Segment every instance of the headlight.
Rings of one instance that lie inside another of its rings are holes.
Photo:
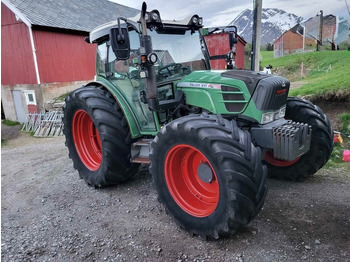
[[[198,23],[198,18],[197,17],[193,17],[192,19],[192,23],[197,25]]]
[[[262,116],[261,123],[264,124],[271,122],[274,120],[274,112],[270,112],[268,113],[264,113]]]
[[[148,21],[149,21],[149,14],[147,12],[145,15],[145,20]]]
[[[279,110],[279,118],[284,118],[286,111],[286,107],[285,106],[283,107]]]
[[[262,116],[261,123],[264,124],[283,118],[284,118],[286,110],[286,108],[285,106],[276,111],[264,113]]]
[[[155,22],[158,18],[158,14],[156,13],[152,13],[152,18]]]
[[[202,25],[203,23],[203,18],[201,16],[198,21],[199,25]]]

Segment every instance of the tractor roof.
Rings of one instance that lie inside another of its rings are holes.
[[[146,17],[147,27],[152,30],[155,30],[160,33],[179,34],[184,34],[188,30],[195,31],[202,27],[203,18],[196,15],[194,15],[181,20],[161,20],[161,18],[158,10],[154,10],[146,13]],[[108,37],[112,28],[118,28],[118,19],[101,25],[97,27],[90,32],[89,38],[89,42],[92,43],[99,42],[99,41]],[[140,32],[140,13],[134,17],[128,19],[120,17],[120,20],[124,20],[120,27],[127,27],[125,26],[131,27]]]

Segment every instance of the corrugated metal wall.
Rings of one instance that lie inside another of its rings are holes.
[[[93,79],[95,72],[95,56],[96,44],[87,44],[84,40],[85,36],[58,32],[54,32],[38,30],[33,30],[34,40],[37,52],[36,52],[41,83],[64,82],[87,80]]]
[[[34,62],[28,27],[22,22],[18,21],[13,13],[1,2],[1,84],[5,85],[20,84],[33,84],[37,83],[35,72]]]
[[[92,80],[95,74],[95,55],[96,45],[88,44],[84,41],[85,36],[66,32],[54,32],[55,28],[42,30],[33,28],[33,34],[41,83],[66,82],[86,80]],[[5,85],[24,84],[37,84],[32,48],[30,40],[28,27],[22,22],[17,20],[13,12],[2,3],[1,6],[1,29],[2,33],[1,42],[1,84]]]
[[[209,53],[210,57],[217,57],[224,56],[230,51],[229,34],[230,33],[216,33],[218,34],[213,34],[204,36]],[[225,69],[227,63],[224,58],[217,58],[215,59],[211,58],[210,63],[211,68],[214,69]]]
[[[245,44],[244,40],[242,40],[239,36],[236,46],[236,59],[235,63],[237,68],[242,69],[244,69],[245,55]]]
[[[226,55],[230,50],[229,33],[219,33],[215,34],[204,36],[209,53],[210,57],[221,56]],[[236,45],[236,55],[235,64],[237,68],[242,69],[244,68],[244,43],[240,39]],[[210,60],[210,64],[212,69],[225,69],[227,64],[224,58],[219,58],[221,59],[216,59]]]

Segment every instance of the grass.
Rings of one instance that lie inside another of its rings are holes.
[[[343,161],[343,154],[344,150],[349,149],[350,149],[350,137],[346,137],[350,135],[350,113],[343,113],[338,116],[338,117],[340,121],[340,130],[342,134],[343,141],[342,145],[340,142],[336,142],[334,145],[333,151],[332,151],[330,159],[327,163],[326,167],[337,167],[346,165],[350,166],[350,163],[347,163]]]
[[[5,119],[1,121],[3,122],[2,123],[5,125],[9,126],[13,126],[20,125],[20,123],[16,121],[13,121]]]
[[[59,96],[54,98],[53,101],[54,103],[58,102],[62,102],[66,100],[65,99],[69,94],[69,92],[65,92],[67,93],[62,94]]]
[[[262,59],[261,65],[265,66],[269,64],[273,65],[273,72],[286,77],[292,81],[305,79],[306,84],[297,89],[291,90],[290,94],[293,96],[302,95],[300,96],[310,95],[323,96],[342,93],[350,94],[350,51],[332,51],[314,52],[301,54],[289,55],[279,58],[273,59],[273,51],[261,51]],[[305,75],[307,77],[301,77],[300,69],[301,63],[303,63]],[[323,71],[330,68],[329,72]]]
[[[343,148],[340,143],[335,143],[334,147],[329,160],[328,161],[326,165],[326,167],[336,167],[342,164],[343,162],[342,158],[344,149]]]
[[[328,161],[325,167],[339,167],[350,168],[350,163],[343,160],[343,152],[348,149],[350,149],[350,138],[343,136],[343,143],[336,142],[334,145],[334,147],[329,160]]]
[[[15,126],[20,125],[22,124],[16,121],[13,121],[5,119],[3,121],[2,119],[2,124],[6,125],[7,126]],[[6,146],[8,141],[2,137],[1,138],[1,147],[2,147]]]
[[[339,119],[341,124],[340,125],[341,130],[340,131],[347,135],[350,135],[350,113],[343,113],[339,115]]]

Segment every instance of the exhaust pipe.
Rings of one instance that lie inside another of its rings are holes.
[[[159,102],[157,97],[158,93],[156,82],[155,71],[153,63],[150,63],[148,60],[149,55],[153,53],[151,38],[147,33],[147,26],[145,18],[147,6],[144,1],[142,5],[141,16],[141,20],[142,34],[140,37],[140,51],[141,59],[145,60],[144,62],[146,71],[145,86],[146,96],[148,103],[149,108],[154,111],[158,111],[159,107]]]

